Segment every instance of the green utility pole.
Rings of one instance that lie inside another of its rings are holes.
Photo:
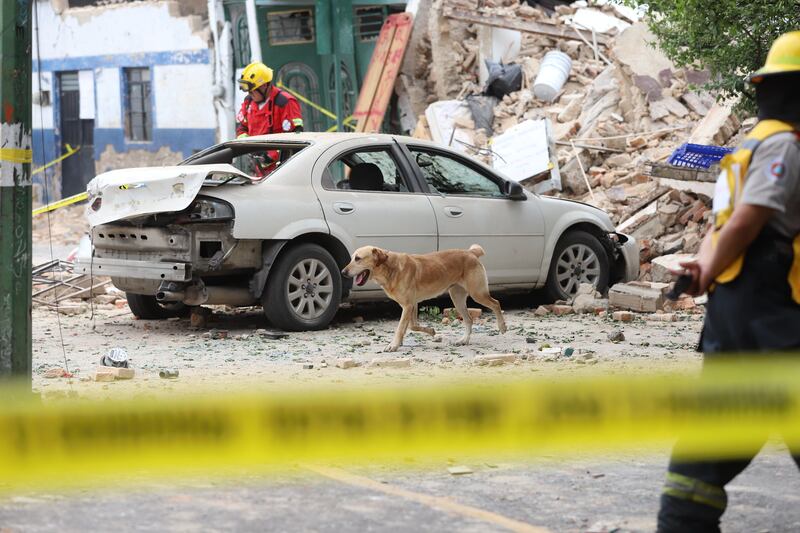
[[[31,277],[32,247],[31,224],[32,199],[31,194],[31,128],[32,118],[31,95],[31,0],[2,0],[0,7],[0,123],[0,379],[14,377],[30,385],[32,368],[31,319]]]

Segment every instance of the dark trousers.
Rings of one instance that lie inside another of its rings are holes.
[[[700,346],[706,357],[706,363],[729,354],[746,353],[757,356],[757,353],[800,350],[800,306],[792,300],[787,276],[792,260],[791,244],[765,231],[748,249],[741,274],[732,282],[716,287],[709,300]],[[740,460],[686,461],[671,460],[661,500],[658,522],[658,533],[689,532],[719,532],[719,522],[728,502],[724,487],[748,466],[759,450],[753,450],[752,454]],[[795,450],[792,456],[800,469],[800,450]]]

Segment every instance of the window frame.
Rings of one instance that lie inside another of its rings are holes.
[[[123,117],[123,126],[125,141],[129,143],[139,143],[144,144],[153,142],[155,126],[154,113],[155,107],[153,101],[154,97],[153,90],[153,68],[149,66],[142,67],[122,67]],[[132,108],[131,97],[131,87],[136,84],[143,86],[147,85],[147,94],[142,94],[142,104],[144,109],[141,113],[144,117],[143,123],[144,135],[145,139],[135,139],[133,135],[133,125],[132,116],[134,112]],[[145,82],[140,80],[133,82],[130,79],[130,75],[133,71],[148,72],[148,80]]]
[[[461,198],[478,198],[490,200],[509,200],[508,194],[504,192],[507,181],[501,177],[483,168],[476,163],[466,158],[448,151],[429,146],[416,144],[404,144],[403,147],[410,164],[413,168],[416,174],[418,179],[429,195],[444,197]],[[434,154],[450,158],[479,174],[485,177],[497,185],[502,195],[500,196],[488,196],[477,194],[460,194],[440,192],[429,185],[422,170],[417,163],[412,150],[434,153]]]
[[[314,45],[317,41],[315,18],[315,14],[313,8],[307,8],[303,9],[293,9],[269,12],[266,13],[266,35],[269,46],[305,45]],[[271,18],[282,15],[292,14],[295,13],[307,13],[309,22],[310,34],[311,38],[307,40],[297,39],[299,40],[281,40],[277,41],[273,39],[273,33],[271,25],[270,27]]]
[[[417,178],[412,168],[410,168],[406,159],[405,155],[397,150],[396,145],[388,144],[372,145],[345,150],[333,157],[323,170],[321,180],[321,186],[324,190],[334,192],[368,193],[401,194],[425,194],[425,191],[421,189]],[[386,191],[388,190],[375,191],[355,189],[343,189],[337,188],[332,178],[329,167],[343,158],[361,152],[387,152],[395,164],[397,169],[401,174],[401,178],[405,180],[407,189],[406,191]],[[332,187],[327,185],[327,183],[333,183]]]

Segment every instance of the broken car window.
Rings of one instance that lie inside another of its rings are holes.
[[[504,194],[499,184],[488,177],[455,159],[435,152],[426,151],[419,149],[409,148],[425,179],[429,186],[439,193],[447,195],[463,195],[493,197],[503,197]]]
[[[352,152],[340,157],[328,166],[323,181],[323,187],[327,189],[340,189],[391,192],[405,192],[409,190],[406,180],[388,149]]]

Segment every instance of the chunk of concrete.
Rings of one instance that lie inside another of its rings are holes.
[[[663,283],[631,282],[623,284],[616,284],[609,291],[609,306],[618,308],[641,312],[655,312],[659,310],[663,310],[665,299],[665,294],[670,284]]]
[[[510,363],[514,363],[520,358],[514,354],[488,354],[486,355],[478,355],[473,359],[473,363],[479,366],[497,366]]]
[[[693,258],[693,254],[680,253],[682,254],[676,254],[666,255],[655,258],[651,261],[651,278],[653,282],[668,283],[673,280],[672,270],[681,270],[680,262],[691,260]]]
[[[655,37],[644,22],[639,22],[628,28],[616,37],[613,53],[617,60],[629,68],[636,75],[646,75],[658,79],[660,72],[666,69],[674,69],[672,62],[656,46],[656,41]]]
[[[133,379],[135,375],[135,371],[133,368],[117,367],[112,367],[100,365],[97,368],[97,373],[108,373],[112,374],[113,378],[119,380],[124,380]]]
[[[411,358],[374,358],[370,364],[371,367],[382,368],[407,368],[411,366]]]

